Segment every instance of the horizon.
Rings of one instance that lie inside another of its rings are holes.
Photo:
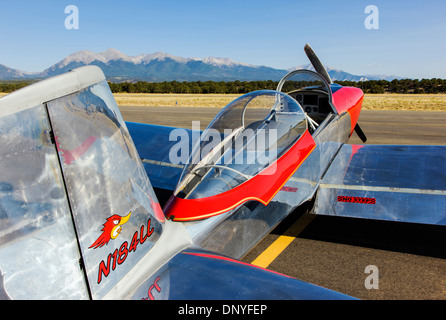
[[[325,65],[356,75],[376,75],[385,74],[414,79],[446,78],[446,44],[441,40],[446,32],[446,25],[442,13],[446,7],[446,2],[428,0],[421,3],[414,1],[407,2],[396,1],[389,3],[383,0],[370,1],[346,0],[334,3],[330,1],[320,1],[316,4],[296,1],[278,1],[273,7],[267,1],[229,1],[215,3],[196,0],[192,2],[170,1],[162,2],[130,0],[123,4],[111,1],[74,1],[55,5],[51,0],[43,0],[38,3],[20,0],[12,3],[4,4],[0,13],[0,25],[4,32],[0,54],[0,64],[25,72],[41,72],[72,54],[84,50],[100,53],[112,48],[130,56],[160,52],[179,57],[203,59],[207,57],[224,58],[256,66],[264,66],[284,70],[295,66],[309,64],[302,47],[308,42]],[[68,29],[65,21],[71,14],[64,11],[71,3],[78,8],[79,29]],[[380,10],[370,19],[373,12],[365,12],[369,4]],[[374,21],[379,29],[368,28]]]

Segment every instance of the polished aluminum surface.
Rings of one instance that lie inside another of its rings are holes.
[[[360,146],[344,145],[322,181],[318,192],[315,213],[319,214],[420,223],[446,225],[446,148],[442,146],[392,146],[370,145]]]
[[[100,298],[113,288],[155,244],[163,230],[163,217],[157,207],[157,200],[118,108],[107,83],[103,81],[78,93],[64,97],[48,103],[48,109],[55,136],[78,236],[93,297]],[[104,244],[94,246],[95,240],[102,236],[107,237]],[[120,226],[111,233],[107,229],[107,225],[113,223]],[[109,220],[115,218],[119,220]]]
[[[67,199],[65,192],[55,147],[50,138],[50,127],[44,105],[38,105],[32,108],[0,118],[0,212],[0,272],[3,278],[3,298],[20,299],[76,299],[89,298],[84,277],[79,266],[80,257]]]
[[[237,258],[243,255],[297,206],[312,197],[330,161],[325,161],[326,157],[334,155],[345,137],[335,135],[334,127],[348,123],[348,114],[338,115],[328,114],[326,122],[322,122],[313,134],[317,147],[267,206],[251,201],[225,214],[193,223],[181,223],[165,221],[141,160],[106,81],[102,79],[99,83],[78,87],[76,83],[64,84],[68,89],[58,97],[48,93],[53,99],[16,113],[10,108],[14,101],[8,99],[8,113],[3,114],[0,132],[5,148],[0,152],[1,168],[0,272],[0,298],[127,298],[144,289],[151,276],[179,252],[189,247],[200,247]],[[158,166],[166,164],[165,157],[161,156],[149,164]],[[79,76],[91,73],[89,69],[85,69],[86,73],[80,72]]]

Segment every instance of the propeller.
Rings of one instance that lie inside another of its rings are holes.
[[[310,46],[309,44],[306,44],[304,48],[305,52],[307,56],[314,68],[316,72],[320,74],[323,78],[324,77],[329,84],[332,84],[333,82],[326,69],[321,62],[314,51]],[[360,124],[356,124],[354,130],[359,137],[362,141],[364,144],[367,140],[367,138],[362,130],[359,125]]]
[[[364,144],[367,140],[367,138],[362,130],[359,125],[360,124],[356,124],[355,128],[353,129]]]
[[[309,44],[306,44],[304,48],[305,52],[307,56],[314,68],[317,73],[324,77],[329,84],[332,84],[333,82],[327,71]]]

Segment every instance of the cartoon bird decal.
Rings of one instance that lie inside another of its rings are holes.
[[[97,239],[89,248],[95,248],[101,247],[108,243],[112,239],[116,239],[122,231],[122,226],[130,219],[131,212],[127,215],[122,217],[118,215],[114,215],[108,218],[104,224],[103,223],[102,233]]]

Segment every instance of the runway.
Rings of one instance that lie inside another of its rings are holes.
[[[315,216],[307,214],[303,208],[294,212],[244,257],[243,261],[251,263],[256,260],[267,264],[266,268],[362,299],[381,299],[385,300],[400,299],[446,299],[446,234],[444,228],[414,224],[403,224],[347,218]],[[367,144],[389,144],[446,145],[446,112],[384,111],[375,111],[363,110],[359,122],[368,139]],[[119,107],[126,121],[139,122],[187,128],[191,128],[192,121],[200,121],[200,125],[203,130],[221,109],[196,107]],[[353,135],[350,143],[362,144],[357,136]],[[375,288],[370,288],[370,279],[372,275]],[[373,271],[365,270],[374,265]]]

